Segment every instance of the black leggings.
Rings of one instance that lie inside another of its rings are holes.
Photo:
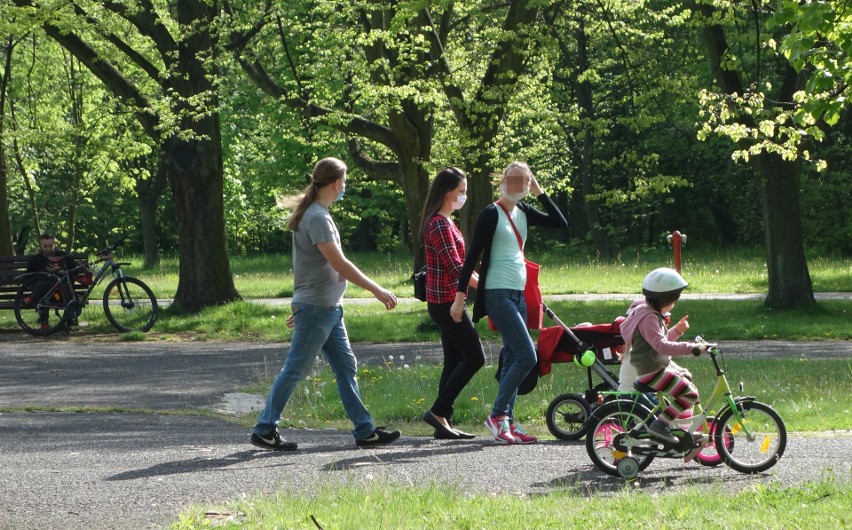
[[[462,321],[457,323],[452,318],[450,314],[451,303],[436,304],[428,303],[428,311],[430,316],[439,327],[444,355],[444,364],[438,388],[438,396],[430,410],[433,414],[452,420],[454,402],[460,393],[480,368],[484,365],[485,355],[480,338],[466,311],[462,314]]]

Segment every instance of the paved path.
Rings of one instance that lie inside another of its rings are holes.
[[[356,449],[348,432],[328,430],[290,430],[286,435],[300,444],[299,452],[280,454],[254,451],[247,443],[247,429],[221,418],[177,415],[173,412],[218,407],[226,393],[279,369],[287,344],[212,342],[157,343],[93,342],[58,340],[2,340],[0,359],[0,410],[20,410],[24,406],[96,408],[105,412],[0,412],[0,528],[158,528],[175,521],[179,512],[194,503],[222,503],[248,495],[310,490],[329,483],[450,483],[471,491],[539,494],[568,489],[582,496],[594,491],[618,491],[624,482],[604,475],[591,466],[581,442],[548,442],[522,447],[497,446],[483,436],[473,441],[443,441],[407,436],[387,448],[366,451]],[[785,457],[767,474],[746,477],[723,466],[711,469],[672,461],[655,461],[637,483],[644,491],[655,492],[688,484],[708,484],[733,490],[772,480],[795,483],[829,474],[850,478],[850,459],[837,456],[852,454],[852,435],[841,433],[828,436],[791,436]],[[809,343],[758,342],[725,344],[731,356],[799,356],[852,358],[852,343]],[[362,363],[375,362],[396,351],[435,360],[440,355],[435,344],[376,345],[357,344]],[[491,479],[497,461],[506,465],[502,481]],[[111,413],[110,409],[147,412]]]

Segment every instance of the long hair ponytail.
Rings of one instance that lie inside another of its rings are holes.
[[[347,167],[343,161],[333,157],[328,157],[320,160],[316,163],[310,176],[311,181],[303,193],[295,198],[296,205],[287,223],[287,228],[292,231],[297,231],[302,218],[306,210],[311,204],[317,200],[320,189],[335,182],[346,175]]]
[[[466,177],[465,173],[459,168],[448,166],[440,171],[436,176],[432,182],[422,211],[419,229],[421,236],[424,235],[426,226],[429,221],[442,207],[446,194],[459,186]]]

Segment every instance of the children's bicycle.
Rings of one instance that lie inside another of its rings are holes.
[[[115,328],[122,332],[150,330],[156,321],[158,307],[156,298],[149,287],[139,279],[123,275],[121,267],[130,263],[115,262],[113,251],[124,243],[125,237],[118,241],[97,252],[98,259],[66,270],[62,269],[55,273],[47,272],[28,273],[17,277],[22,283],[16,294],[14,305],[14,313],[18,323],[24,331],[36,336],[46,336],[75,325],[92,292],[110,273],[113,278],[106,287],[103,294],[103,306],[106,317]],[[50,260],[64,268],[63,257]],[[97,272],[93,272],[96,264],[102,264]],[[77,291],[81,286],[85,288],[81,295]]]
[[[707,352],[715,368],[717,378],[715,387],[704,409],[700,402],[695,405],[693,416],[676,419],[670,427],[672,434],[678,439],[677,443],[663,442],[649,434],[648,426],[666,406],[667,395],[637,382],[637,392],[612,392],[613,399],[596,409],[589,418],[586,445],[587,452],[595,466],[608,474],[631,480],[649,466],[654,458],[682,458],[686,461],[694,458],[704,465],[712,466],[724,462],[734,470],[744,473],[762,472],[774,466],[783,454],[786,447],[787,435],[784,422],[774,409],[750,396],[734,396],[727,380],[724,359],[718,345],[705,343],[700,336],[695,340],[707,344]],[[655,394],[659,404],[650,407],[645,396],[648,391]]]

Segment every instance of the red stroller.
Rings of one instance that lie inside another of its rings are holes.
[[[553,363],[572,362],[575,356],[589,350],[595,353],[595,363],[586,368],[588,377],[588,387],[584,393],[564,393],[552,400],[546,412],[546,420],[549,431],[557,438],[565,440],[578,440],[586,434],[586,423],[591,413],[599,404],[599,392],[617,390],[619,378],[607,369],[607,365],[619,365],[619,356],[623,351],[624,341],[620,334],[620,324],[626,318],[618,317],[612,324],[580,325],[569,328],[545,304],[544,312],[559,326],[541,329],[537,346],[539,359],[538,366],[540,377],[549,374]],[[603,381],[595,386],[593,379],[593,371]]]

